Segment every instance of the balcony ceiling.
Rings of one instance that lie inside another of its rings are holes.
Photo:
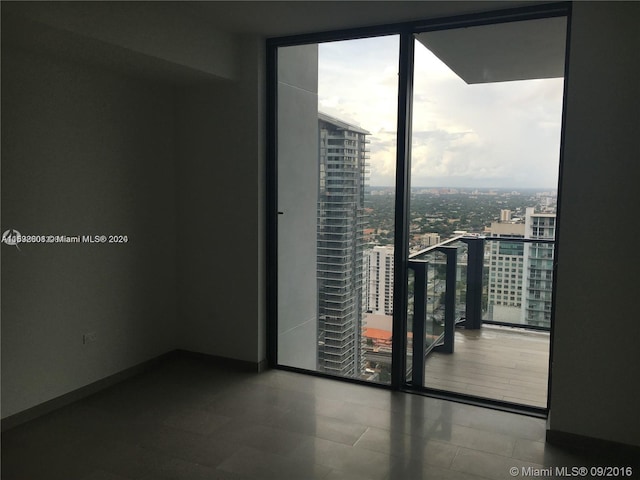
[[[566,30],[566,18],[559,17],[457,29],[423,33],[418,35],[418,40],[448,66],[468,84],[486,83],[529,79],[562,77],[564,73]]]

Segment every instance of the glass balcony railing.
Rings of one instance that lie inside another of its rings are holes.
[[[457,266],[459,254],[457,242],[461,237],[455,238],[419,252],[410,257],[409,266],[411,271],[409,288],[410,322],[411,358],[411,380],[413,384],[422,386],[424,382],[424,360],[429,353],[434,350],[453,353],[454,332],[456,317],[457,279]]]
[[[414,385],[424,386],[424,361],[431,352],[453,353],[456,325],[472,331],[480,329],[483,323],[534,330],[550,331],[550,312],[553,281],[553,240],[515,238],[459,236],[413,254],[409,260],[409,283],[408,340],[411,370],[407,376]],[[539,258],[543,258],[548,262],[541,266]]]

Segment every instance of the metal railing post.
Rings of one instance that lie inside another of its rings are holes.
[[[467,286],[465,324],[465,329],[480,329],[482,324],[482,286],[484,262],[484,238],[465,238],[461,240],[468,244],[467,275]]]
[[[414,305],[412,329],[413,340],[412,355],[412,382],[413,386],[420,387],[424,386],[425,342],[426,344],[425,334],[426,308],[427,270],[428,262],[422,261],[411,260],[408,265],[413,269],[415,274],[414,291]]]
[[[455,307],[457,276],[457,247],[445,246],[436,249],[446,255],[446,272],[445,295],[444,335],[444,343],[437,347],[437,351],[444,353],[454,353],[455,327]]]

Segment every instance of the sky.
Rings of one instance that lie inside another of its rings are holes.
[[[540,188],[553,189],[557,188],[562,106],[563,78],[468,85],[420,43],[416,41],[412,143],[412,187]],[[370,131],[370,185],[375,186],[392,186],[395,182],[397,80],[399,37],[391,36],[319,44],[319,110]]]

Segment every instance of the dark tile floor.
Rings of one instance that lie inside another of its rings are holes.
[[[638,472],[637,460],[622,457],[613,452],[581,452],[544,444],[545,420],[418,396],[281,371],[254,374],[240,373],[193,358],[175,357],[160,364],[152,370],[67,407],[2,433],[2,480],[60,480],[267,479],[351,479],[355,480],[398,479],[510,479],[510,468],[516,468],[520,477],[532,476],[536,469],[551,466],[629,465],[635,460],[634,473]]]

